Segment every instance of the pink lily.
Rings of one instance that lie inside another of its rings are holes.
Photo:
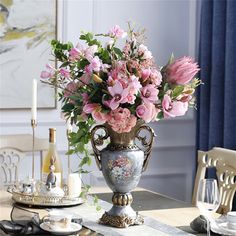
[[[101,105],[96,103],[87,103],[83,108],[83,112],[87,114],[91,114],[94,120],[99,123],[103,123],[107,121],[107,114],[103,113],[102,113],[101,109],[102,111]]]
[[[113,110],[114,110],[119,107],[119,104],[127,102],[127,96],[129,92],[129,89],[127,88],[123,89],[122,85],[119,81],[115,81],[115,83],[113,87],[108,87],[108,90],[112,97],[113,97],[109,102],[109,107]]]
[[[146,87],[141,88],[141,96],[144,102],[148,103],[151,102],[153,103],[157,101],[158,99],[158,95],[159,91],[153,84],[149,84],[145,86]]]
[[[170,96],[166,94],[163,99],[162,104],[164,116],[164,118],[167,118],[179,116],[183,116],[186,112],[188,108],[188,102],[175,101],[171,101],[171,100]]]

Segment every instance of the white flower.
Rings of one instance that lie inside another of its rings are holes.
[[[114,176],[117,176],[122,175],[122,169],[116,166],[116,167],[113,168],[112,172]]]
[[[145,45],[141,44],[140,43],[138,50],[138,55],[142,56],[143,59],[151,59],[152,58],[152,54]]]

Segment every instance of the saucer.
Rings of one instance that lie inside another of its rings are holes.
[[[220,223],[217,225],[228,233],[230,233],[230,235],[236,235],[236,230],[231,229],[228,227],[228,223],[227,222],[224,222]]]
[[[40,224],[40,228],[55,235],[59,235],[72,234],[79,231],[82,227],[80,224],[71,222],[72,223],[70,223],[68,228],[60,228],[56,229],[56,230],[51,228],[50,224],[44,222]]]

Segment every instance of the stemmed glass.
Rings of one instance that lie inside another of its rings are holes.
[[[220,196],[216,179],[201,179],[199,183],[197,195],[197,206],[199,209],[201,213],[201,214],[205,216],[207,221],[207,235],[210,236],[210,220],[211,212],[215,212],[219,206],[220,204]]]

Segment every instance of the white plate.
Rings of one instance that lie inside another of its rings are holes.
[[[228,223],[226,222],[222,222],[224,223],[219,223],[218,226],[223,229],[229,233],[233,235],[236,235],[236,230],[235,230],[228,228]]]
[[[59,235],[72,234],[80,230],[83,227],[80,224],[71,222],[68,228],[60,228],[60,230],[55,230],[50,227],[50,224],[44,222],[40,224],[40,227],[44,230],[49,232],[55,235]]]
[[[232,230],[227,227],[227,219],[226,215],[223,215],[221,216],[217,219],[213,221],[211,221],[211,230],[216,233],[222,235],[235,236],[236,234],[235,230]]]

